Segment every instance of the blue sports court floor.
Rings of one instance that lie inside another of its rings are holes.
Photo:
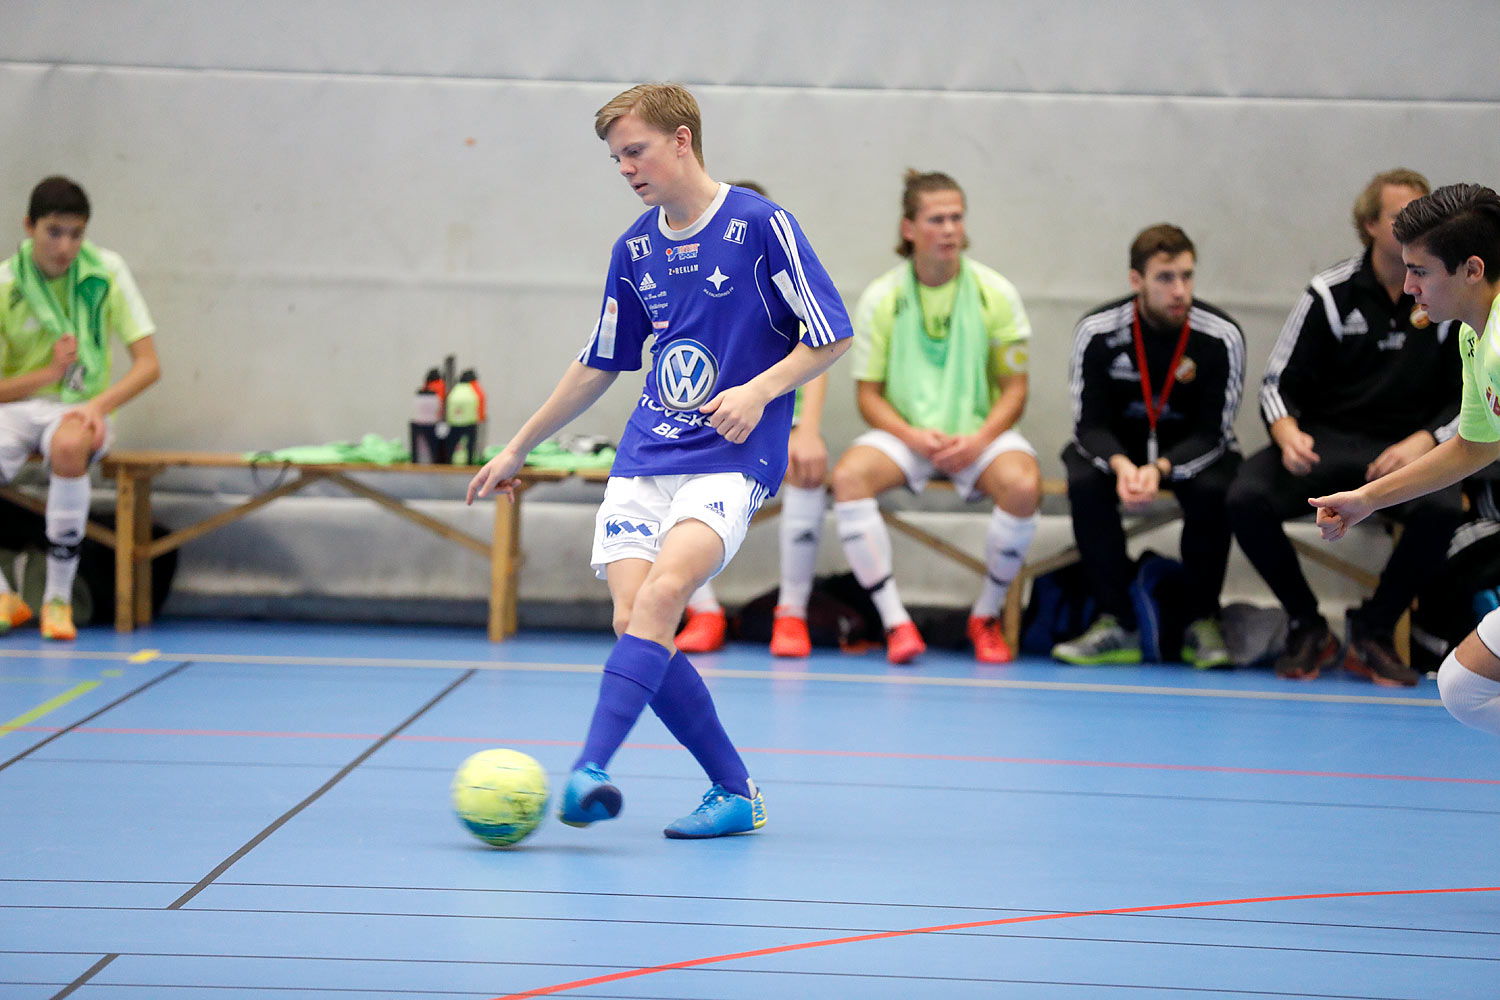
[[[1077,669],[1036,661],[985,669],[953,654],[929,654],[917,670],[889,668],[878,652],[774,664],[761,647],[739,646],[698,660],[765,796],[770,824],[757,835],[707,842],[666,841],[660,826],[694,807],[707,784],[654,718],[644,719],[610,769],[627,798],[619,820],[576,831],[550,819],[517,850],[489,850],[460,829],[447,804],[451,771],[477,748],[512,746],[539,758],[558,786],[588,719],[607,636],[536,632],[493,646],[479,631],[170,621],[129,636],[88,629],[74,648],[44,647],[30,629],[0,640],[0,996],[7,998],[310,998],[555,997],[754,998],[1472,998],[1500,996],[1500,742],[1458,726],[1439,705],[1433,682],[1396,694],[1339,676],[1297,685],[1248,671],[1199,675],[1180,667]]]

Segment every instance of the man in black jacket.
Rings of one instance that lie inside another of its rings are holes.
[[[1153,501],[1162,487],[1169,488],[1183,508],[1182,555],[1188,625],[1184,638],[1184,657],[1201,669],[1230,662],[1219,624],[1219,602],[1231,539],[1224,498],[1240,460],[1233,424],[1243,389],[1245,347],[1241,328],[1225,312],[1193,297],[1196,249],[1181,228],[1163,223],[1140,232],[1131,246],[1129,278],[1134,295],[1105,304],[1084,317],[1077,326],[1070,364],[1070,389],[1075,427],[1073,437],[1063,452],[1075,539],[1102,614],[1082,635],[1054,647],[1053,657],[1075,664],[1134,663],[1141,659],[1138,625],[1129,592],[1133,568],[1127,553],[1120,508],[1138,508]]]
[[[1306,498],[1355,487],[1407,465],[1455,433],[1460,391],[1457,323],[1433,323],[1402,287],[1407,272],[1390,224],[1406,204],[1430,191],[1424,176],[1399,168],[1374,176],[1355,203],[1352,217],[1365,251],[1315,276],[1289,316],[1271,354],[1260,393],[1261,411],[1273,444],[1245,461],[1229,493],[1230,517],[1239,544],[1291,618],[1287,646],[1274,667],[1279,677],[1310,680],[1339,659],[1340,646],[1322,615],[1281,522],[1312,513]],[[1405,527],[1370,599],[1348,613],[1343,651],[1345,668],[1380,684],[1411,686],[1419,676],[1398,658],[1391,640],[1396,621],[1440,564],[1462,512],[1458,485],[1388,510]]]

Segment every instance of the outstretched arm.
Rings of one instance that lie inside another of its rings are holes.
[[[1404,502],[1457,483],[1500,457],[1500,442],[1476,442],[1455,436],[1415,461],[1358,489],[1310,499],[1309,503],[1317,509],[1316,521],[1325,540],[1338,540],[1351,527],[1378,510]]]
[[[469,483],[465,503],[472,504],[476,497],[485,497],[499,491],[512,499],[518,482],[515,477],[524,464],[527,455],[537,446],[585,411],[603,395],[618,375],[617,371],[597,369],[575,361],[570,365],[549,397],[515,434],[502,451],[483,466]]]

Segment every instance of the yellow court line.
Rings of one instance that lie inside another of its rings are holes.
[[[939,677],[910,672],[898,674],[864,674],[776,669],[770,671],[698,667],[703,677],[783,681],[863,684],[893,686],[1026,690],[1307,703],[1358,704],[1406,707],[1442,707],[1440,698],[1267,691],[1209,688],[1189,688],[1085,682],[1013,680],[981,677]],[[497,661],[222,654],[175,652],[171,657],[201,663],[248,664],[302,666],[469,670],[576,674],[601,673],[601,665]],[[6,656],[120,659],[136,654],[75,651],[57,652],[0,650],[0,659]]]
[[[69,690],[0,725],[0,738],[13,731],[28,725],[40,718],[98,687],[100,682],[96,681],[86,681],[78,684]]]

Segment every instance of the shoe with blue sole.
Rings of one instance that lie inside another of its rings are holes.
[[[573,771],[565,788],[559,813],[560,822],[570,826],[585,827],[595,822],[614,818],[619,814],[624,799],[618,788],[611,783],[608,774],[590,761],[582,765]]]
[[[703,839],[732,835],[750,833],[764,826],[767,819],[762,796],[755,784],[749,782],[750,797],[734,794],[716,783],[705,795],[699,807],[692,813],[672,823],[664,829],[664,835],[671,839]]]

